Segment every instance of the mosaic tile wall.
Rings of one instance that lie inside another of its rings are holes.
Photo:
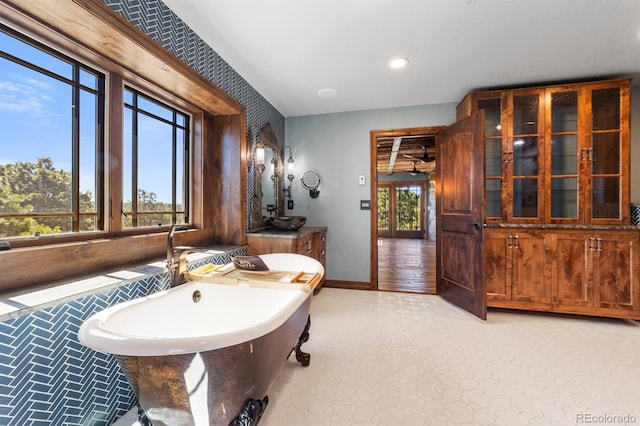
[[[258,131],[269,122],[281,146],[284,146],[285,122],[284,116],[250,85],[209,46],[197,35],[160,0],[102,0],[105,4],[118,13],[174,55],[236,100],[246,108],[247,122],[247,145],[253,148]],[[250,230],[250,215],[255,185],[255,170],[250,164],[247,170],[246,219],[246,227]]]
[[[133,393],[114,356],[100,353],[83,346],[77,339],[77,333],[84,320],[93,314],[116,304],[154,293],[165,288],[168,283],[168,274],[161,273],[100,293],[81,298],[27,315],[0,323],[0,425],[5,426],[81,426],[108,426],[128,411],[136,402]],[[246,249],[240,248],[223,254],[200,260],[189,265],[190,269],[199,267],[207,263],[223,264],[231,262],[230,255],[246,255]]]

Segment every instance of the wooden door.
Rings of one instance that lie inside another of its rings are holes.
[[[437,291],[441,296],[482,319],[486,319],[486,296],[484,280],[483,255],[484,193],[484,115],[481,111],[450,126],[438,133],[436,145],[438,163],[436,175],[437,223],[437,265],[436,269]]]

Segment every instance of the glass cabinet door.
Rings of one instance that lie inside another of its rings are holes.
[[[540,217],[540,177],[541,169],[540,162],[543,136],[542,132],[544,127],[542,123],[543,118],[541,102],[541,91],[536,91],[532,93],[514,93],[512,101],[511,130],[512,135],[506,156],[506,160],[510,168],[511,186],[510,184],[512,202],[511,211],[513,219],[522,218],[536,219]]]
[[[579,184],[578,149],[579,145],[578,134],[578,90],[552,92],[550,97],[551,119],[550,164],[550,219],[578,219],[579,215],[578,206],[579,200],[578,196]]]
[[[621,128],[620,87],[592,90],[591,95],[592,106],[590,147],[585,149],[585,156],[590,163],[591,219],[620,219],[621,193]]]
[[[477,104],[477,110],[485,110],[485,219],[501,219],[502,203],[501,199],[502,193],[502,166],[503,162],[502,151],[502,99],[499,97],[492,98],[478,99]]]

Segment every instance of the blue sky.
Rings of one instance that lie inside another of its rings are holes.
[[[38,157],[51,157],[56,168],[71,171],[71,131],[72,107],[70,85],[0,57],[0,127],[2,131],[0,138],[0,164],[23,162],[35,162]],[[139,187],[149,192],[155,192],[160,201],[170,202],[171,192],[171,149],[161,141],[171,140],[170,126],[145,117],[140,117],[140,125],[145,131],[145,139],[141,141],[141,173],[139,177]],[[95,154],[94,132],[95,98],[88,92],[83,92],[80,103],[82,116],[90,119],[81,121],[81,165],[80,180],[81,190],[95,194],[95,183],[94,168]],[[67,78],[71,77],[71,65],[0,32],[0,50],[10,53]],[[83,71],[81,81],[88,86],[95,87],[95,76]],[[126,200],[130,200],[130,189],[125,189]]]

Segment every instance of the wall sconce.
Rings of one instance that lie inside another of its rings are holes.
[[[291,187],[294,177],[293,173],[294,167],[294,160],[292,156],[292,147],[290,146],[285,146],[285,152],[287,147],[288,149],[289,147],[289,157],[287,161],[287,169],[288,173],[287,178],[290,182],[288,188],[285,188],[284,193],[285,191],[285,196],[291,198]]]
[[[261,176],[265,169],[265,163],[264,165],[265,155],[265,146],[260,140],[256,145],[255,153],[255,157],[256,169]]]

